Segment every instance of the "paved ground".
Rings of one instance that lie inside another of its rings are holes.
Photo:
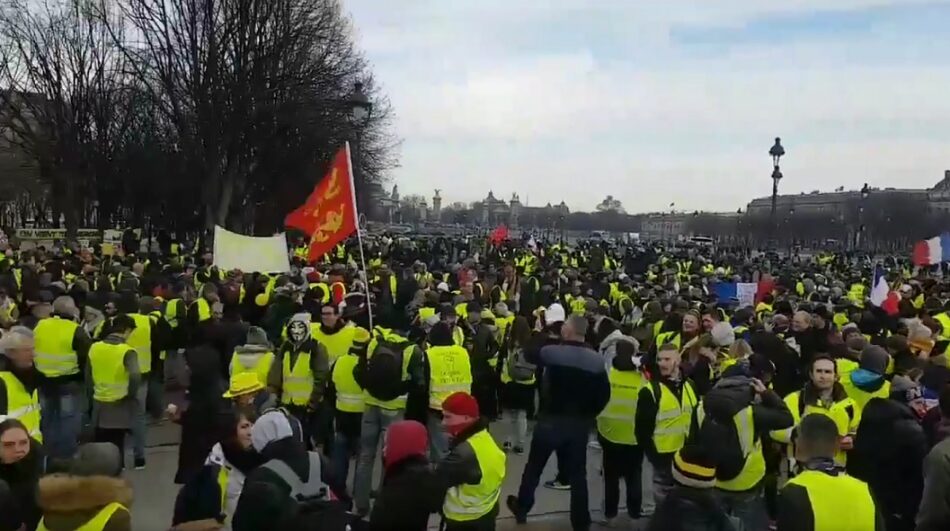
[[[134,486],[136,498],[133,511],[134,523],[133,528],[137,531],[166,531],[170,525],[173,505],[178,488],[172,481],[177,467],[178,442],[178,427],[170,424],[150,427],[147,469],[143,471],[130,471],[126,473]],[[498,525],[499,530],[552,531],[571,530],[567,514],[569,506],[569,492],[554,491],[541,487],[538,491],[537,504],[527,526],[516,526],[507,509],[502,507]],[[590,450],[588,472],[591,506],[598,509],[603,499],[603,490],[599,472],[601,455],[595,450]],[[509,454],[507,472],[502,498],[517,491],[526,457]],[[555,473],[555,465],[553,457],[543,479],[552,479]],[[497,440],[503,440],[504,430],[500,425],[491,429]],[[620,528],[637,529],[642,528],[629,522]],[[592,514],[596,521],[598,515],[596,511]]]

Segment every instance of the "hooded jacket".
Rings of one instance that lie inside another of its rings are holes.
[[[116,501],[130,510],[117,510],[111,517],[102,531],[131,531],[132,524],[130,511],[133,500],[132,486],[124,479],[98,475],[88,476],[78,476],[63,474],[52,474],[40,479],[39,486],[38,500],[44,515],[44,525],[51,531],[69,531],[77,529],[97,515],[102,508]]]
[[[235,347],[234,353],[238,362],[244,367],[254,367],[259,360],[266,354],[273,351],[273,349],[266,345],[250,344]]]

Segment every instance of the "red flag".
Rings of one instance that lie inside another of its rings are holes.
[[[348,143],[334,157],[331,165],[323,179],[318,183],[303,205],[285,217],[285,226],[300,230],[310,236],[308,260],[314,262],[352,234],[357,228],[357,216],[352,173]]]
[[[508,230],[505,225],[501,225],[494,229],[489,238],[493,245],[498,245],[502,242],[508,239]]]

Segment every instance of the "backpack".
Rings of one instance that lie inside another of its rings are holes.
[[[350,519],[344,506],[338,501],[331,499],[329,488],[321,479],[322,464],[320,455],[315,452],[308,452],[310,468],[308,479],[305,483],[287,464],[279,460],[272,460],[262,465],[279,476],[290,487],[288,512],[279,518],[280,525],[275,528],[303,531],[345,530]]]
[[[379,400],[386,401],[393,400],[404,394],[403,375],[404,349],[408,346],[407,342],[397,342],[380,337],[372,356],[368,357],[364,376],[363,387],[373,397]]]
[[[508,355],[506,361],[506,369],[509,377],[515,382],[527,382],[534,378],[536,373],[537,366],[531,363],[526,360],[523,348],[517,347],[511,350]]]

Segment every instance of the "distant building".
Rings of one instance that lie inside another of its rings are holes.
[[[571,213],[564,200],[557,207],[548,204],[544,207],[527,207],[521,203],[518,194],[513,194],[509,201],[505,201],[494,196],[493,191],[489,191],[488,196],[483,200],[472,205],[475,222],[483,226],[495,226],[503,224],[511,228],[524,228],[529,227],[554,228],[554,224],[561,218]]]

